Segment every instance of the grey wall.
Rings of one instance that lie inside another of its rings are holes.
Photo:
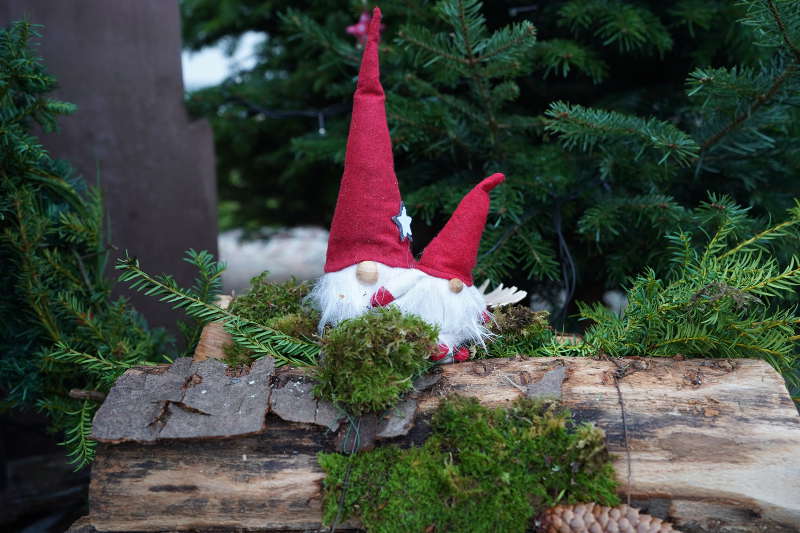
[[[49,71],[59,79],[60,87],[54,96],[78,105],[77,113],[61,120],[61,132],[43,137],[43,144],[55,157],[66,159],[93,184],[98,165],[111,223],[113,244],[139,257],[145,269],[154,273],[169,272],[182,283],[190,283],[193,271],[181,258],[187,248],[217,251],[216,188],[212,132],[206,121],[190,121],[184,111],[180,51],[180,20],[177,0],[70,0],[3,0],[0,4],[0,24],[24,18],[43,26],[40,53]],[[165,306],[143,296],[134,295],[134,305],[155,324],[174,326],[176,315]]]

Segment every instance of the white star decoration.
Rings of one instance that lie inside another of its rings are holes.
[[[393,216],[392,219],[397,226],[400,233],[400,241],[408,240],[412,240],[411,222],[412,218],[408,216],[403,202],[401,202],[400,211],[397,215]]]

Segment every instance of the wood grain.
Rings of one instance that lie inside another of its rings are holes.
[[[425,439],[426,419],[448,393],[471,396],[490,406],[501,406],[530,391],[558,392],[577,421],[591,421],[605,430],[623,494],[630,493],[634,505],[653,515],[670,520],[683,532],[800,532],[800,418],[780,376],[763,361],[625,359],[623,372],[611,361],[584,359],[515,358],[486,360],[443,366],[431,388],[416,394],[416,420],[409,433],[392,440],[406,445]],[[289,422],[270,412],[262,434],[215,440],[157,440],[149,446],[133,442],[99,445],[90,488],[91,524],[99,531],[163,531],[238,528],[266,531],[319,529],[320,525],[320,488],[323,475],[315,459],[317,452],[334,448],[338,436],[321,424]],[[621,376],[618,381],[627,420],[627,447],[615,377]],[[407,422],[407,404],[401,412]],[[627,449],[631,465],[629,482]]]
[[[212,358],[215,359],[225,359],[224,347],[233,343],[232,338],[230,334],[225,331],[223,322],[211,322],[204,327],[197,345],[193,358],[197,362]],[[228,309],[234,298],[228,295],[220,295],[215,302],[217,306],[223,309]]]

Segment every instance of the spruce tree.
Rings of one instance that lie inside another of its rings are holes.
[[[415,217],[418,250],[445,220],[462,195],[482,177],[495,170],[507,173],[508,181],[496,191],[477,274],[540,293],[549,287],[565,289],[568,308],[556,313],[556,323],[563,326],[572,298],[596,300],[606,288],[617,287],[649,265],[659,271],[669,267],[665,236],[692,223],[690,211],[707,199],[707,192],[728,194],[738,204],[752,206],[750,228],[782,215],[800,191],[794,177],[800,161],[792,148],[798,134],[796,60],[799,4],[788,1],[749,0],[742,2],[567,0],[534,5],[470,0],[443,0],[433,4],[418,2],[383,2],[382,77],[387,96],[397,169],[406,202]],[[263,4],[252,18],[256,3],[188,0],[183,4],[189,46],[195,47],[237,37],[246,29],[267,32],[255,69],[238,73],[221,85],[189,94],[189,108],[212,118],[216,133],[227,225],[295,224],[301,206],[313,213],[304,222],[326,223],[335,199],[349,117],[340,107],[349,100],[360,52],[358,41],[344,31],[365,7],[359,1],[346,10],[311,3]],[[317,113],[326,116],[324,135],[317,128]]]

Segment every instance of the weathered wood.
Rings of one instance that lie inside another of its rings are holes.
[[[199,362],[210,358],[219,359],[224,359],[225,355],[224,351],[224,347],[232,343],[232,338],[230,334],[225,331],[223,322],[211,322],[204,327],[193,356],[194,360]],[[233,297],[228,295],[220,295],[215,302],[217,306],[223,309],[227,309],[233,301]]]
[[[139,367],[131,369],[121,376],[96,414],[93,423],[92,439],[102,442],[151,442],[158,439],[177,438],[215,438],[261,433],[265,429],[264,420],[268,407],[270,383],[274,370],[274,362],[268,358],[256,361],[245,376],[228,376],[226,364],[214,359],[195,362],[188,358],[179,358],[169,367]]]
[[[416,405],[415,423],[409,428],[408,415],[412,402],[385,415],[398,417],[390,425],[384,416],[373,421],[375,437],[382,431],[401,443],[419,442],[425,438],[426,419],[448,393],[475,397],[488,406],[504,405],[523,394],[559,395],[578,421],[590,421],[605,429],[623,494],[630,494],[634,504],[651,514],[672,521],[681,531],[777,532],[800,531],[800,418],[780,376],[763,361],[627,359],[622,370],[612,361],[585,359],[516,358],[484,360],[440,367],[429,388],[411,396]],[[92,525],[99,531],[153,531],[226,528],[243,528],[270,531],[320,528],[320,488],[323,475],[315,459],[317,452],[333,449],[347,427],[343,424],[338,436],[314,409],[314,420],[308,414],[297,417],[310,423],[284,421],[274,411],[267,415],[264,433],[222,440],[156,440],[149,447],[133,442],[100,445],[93,469],[90,496]],[[278,410],[289,419],[294,400],[301,406],[309,381],[302,373],[277,373],[270,385],[298,392]],[[622,424],[620,394],[628,430]]]

